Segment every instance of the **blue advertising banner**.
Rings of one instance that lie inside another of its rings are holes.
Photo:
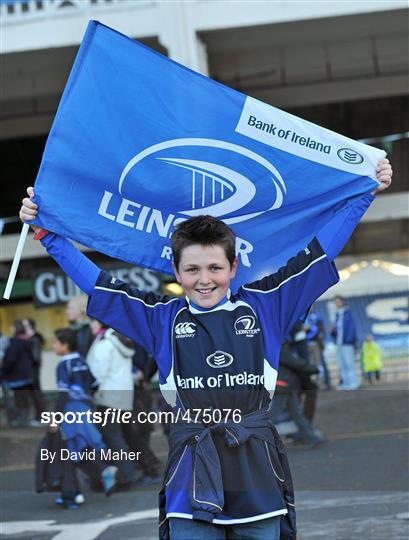
[[[236,283],[248,282],[275,270],[310,241],[316,232],[348,201],[374,189],[378,182],[374,179],[376,163],[385,153],[307,122],[231,89],[180,65],[139,43],[95,21],[90,21],[60,103],[46,146],[35,186],[36,200],[41,208],[36,224],[110,256],[166,273],[171,273],[170,237],[175,224],[194,215],[211,214],[223,220],[236,231],[239,268]]]

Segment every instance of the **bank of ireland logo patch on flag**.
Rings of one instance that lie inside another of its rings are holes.
[[[354,164],[358,165],[362,163],[363,163],[364,159],[363,156],[354,150],[346,148],[342,148],[337,151],[337,153],[338,157],[343,161],[350,164]]]

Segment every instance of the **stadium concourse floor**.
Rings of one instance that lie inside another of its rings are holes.
[[[327,442],[314,450],[307,450],[288,443],[287,447],[295,484],[299,534],[297,540],[407,540],[409,536],[408,456],[409,410],[407,379],[395,382],[385,382],[353,392],[324,392],[320,393],[316,425],[327,437]],[[33,458],[37,444],[43,432],[43,428],[13,429],[3,428],[1,436],[1,481],[2,533],[5,540],[128,540],[157,539],[157,487],[137,488],[127,493],[117,493],[107,500],[103,495],[91,492],[84,486],[86,502],[79,510],[62,510],[53,505],[55,493],[38,494],[34,493]],[[159,427],[153,435],[153,448],[164,463],[166,457],[167,443]]]

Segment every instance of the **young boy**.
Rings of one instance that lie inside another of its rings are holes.
[[[77,343],[75,331],[69,328],[55,330],[54,352],[61,357],[57,366],[57,383],[58,395],[55,410],[62,413],[82,413],[92,409],[93,403],[93,394],[99,386],[86,363],[77,352]],[[62,421],[61,430],[65,448],[70,452],[77,453],[95,449],[95,459],[84,458],[65,463],[69,470],[65,477],[72,475],[74,478],[68,483],[72,488],[64,489],[61,497],[56,499],[56,503],[71,509],[78,508],[78,485],[74,463],[89,476],[93,485],[97,485],[101,482],[107,496],[112,492],[115,486],[117,468],[106,464],[99,455],[99,451],[105,447],[101,434],[96,426],[89,422],[68,422]],[[50,431],[55,431],[56,427],[50,426]]]
[[[172,234],[173,267],[177,279],[184,289],[187,298],[159,297],[139,291],[101,271],[65,239],[37,228],[36,236],[81,289],[89,295],[88,313],[138,342],[155,358],[158,364],[160,388],[166,400],[174,409],[176,422],[171,425],[169,458],[161,498],[161,535],[164,539],[169,532],[172,539],[217,538],[279,539],[295,539],[295,513],[291,478],[283,447],[271,420],[270,407],[276,381],[280,348],[285,336],[296,321],[324,291],[339,279],[333,262],[374,197],[368,194],[339,211],[306,248],[275,273],[249,285],[242,286],[234,296],[228,288],[237,268],[234,233],[222,222],[210,216],[196,216],[180,224]],[[378,164],[377,177],[381,184],[377,191],[385,189],[391,182],[392,169],[386,159]],[[29,221],[37,212],[37,206],[27,197],[19,214],[22,220]],[[33,188],[28,188],[30,198],[34,195]],[[188,422],[188,411],[193,421]]]

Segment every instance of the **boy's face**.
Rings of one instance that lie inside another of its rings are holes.
[[[53,345],[53,349],[56,354],[60,356],[63,356],[69,353],[68,345],[65,343],[60,342],[59,340],[55,338]]]
[[[231,279],[235,276],[237,265],[237,257],[234,261],[231,267],[224,250],[220,245],[203,246],[199,244],[194,244],[183,249],[178,270],[172,262],[176,278],[179,283],[190,300],[197,305],[204,308],[210,308],[216,305],[225,296],[230,284]]]

